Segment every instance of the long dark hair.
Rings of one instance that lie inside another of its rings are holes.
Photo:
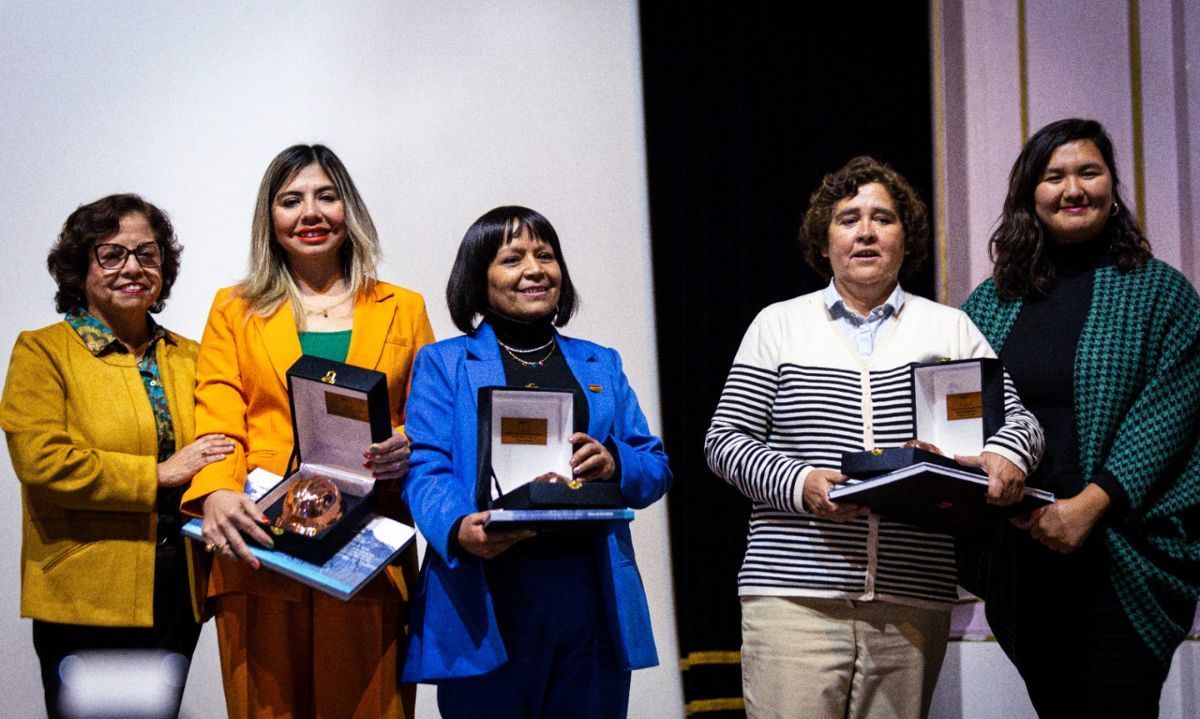
[[[1007,300],[1047,293],[1054,284],[1054,268],[1046,253],[1045,231],[1034,209],[1034,193],[1054,151],[1066,143],[1083,140],[1091,141],[1101,153],[1112,180],[1112,193],[1117,208],[1101,232],[1108,237],[1108,248],[1118,269],[1127,272],[1143,265],[1152,255],[1149,243],[1120,193],[1120,184],[1111,139],[1100,123],[1094,120],[1070,118],[1057,121],[1038,130],[1026,143],[1011,170],[1008,189],[999,226],[990,238],[989,250],[994,263],[993,276],[1000,297]]]
[[[488,269],[502,244],[508,244],[524,230],[530,238],[547,243],[553,251],[561,270],[561,282],[558,306],[554,321],[557,327],[565,326],[577,309],[579,300],[572,282],[556,231],[547,219],[536,211],[521,206],[502,206],[489,211],[475,221],[467,231],[459,247],[446,290],[448,308],[454,324],[464,333],[472,334],[476,328],[475,320],[488,306]]]

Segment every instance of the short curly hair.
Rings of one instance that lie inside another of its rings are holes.
[[[827,279],[832,277],[832,266],[825,253],[828,247],[829,231],[835,208],[840,201],[856,196],[862,186],[877,182],[886,189],[895,206],[904,231],[905,255],[900,271],[900,277],[908,277],[923,265],[928,253],[929,225],[927,208],[914,189],[903,176],[888,165],[868,156],[860,156],[852,159],[842,168],[824,176],[820,185],[812,195],[798,237],[805,259],[812,268]]]
[[[135,194],[126,193],[107,196],[79,207],[69,215],[47,258],[47,266],[58,287],[55,297],[56,309],[61,314],[88,304],[84,289],[93,247],[118,232],[121,218],[134,213],[145,216],[159,246],[162,257],[162,289],[150,311],[156,313],[162,311],[178,274],[182,249],[175,236],[171,222],[162,210]]]

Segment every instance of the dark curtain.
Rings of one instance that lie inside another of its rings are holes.
[[[932,186],[931,78],[928,3],[643,2],[640,8],[654,280],[664,437],[677,479],[668,499],[683,685],[689,715],[707,717],[742,715],[739,666],[740,622],[736,577],[745,545],[749,501],[709,471],[703,455],[703,436],[742,334],[757,312],[768,304],[820,288],[826,283],[804,263],[794,240],[809,197],[823,175],[862,153],[891,163],[930,203]],[[907,291],[933,296],[933,268],[929,265],[903,283]]]

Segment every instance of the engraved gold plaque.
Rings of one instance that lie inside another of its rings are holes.
[[[369,422],[369,407],[366,399],[332,392],[325,392],[326,413],[332,415],[365,422]]]
[[[548,445],[548,421],[543,418],[523,418],[501,417],[501,444],[535,445]]]
[[[970,393],[950,394],[946,395],[947,419],[948,421],[982,418],[983,414],[983,401],[981,392],[968,392]]]

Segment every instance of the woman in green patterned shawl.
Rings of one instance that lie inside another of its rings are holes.
[[[1067,118],[1042,128],[1025,145],[1012,170],[1000,225],[989,241],[995,270],[962,307],[990,340],[1015,382],[1021,398],[1045,428],[1047,453],[1028,485],[1055,491],[1059,501],[1030,515],[1020,525],[1003,525],[983,543],[960,546],[960,575],[964,585],[985,599],[989,625],[1024,679],[1033,704],[1042,717],[1157,717],[1160,692],[1174,653],[1193,622],[1200,585],[1200,456],[1196,451],[1200,393],[1200,299],[1178,271],[1155,259],[1130,207],[1122,200],[1111,140],[1099,122]]]

